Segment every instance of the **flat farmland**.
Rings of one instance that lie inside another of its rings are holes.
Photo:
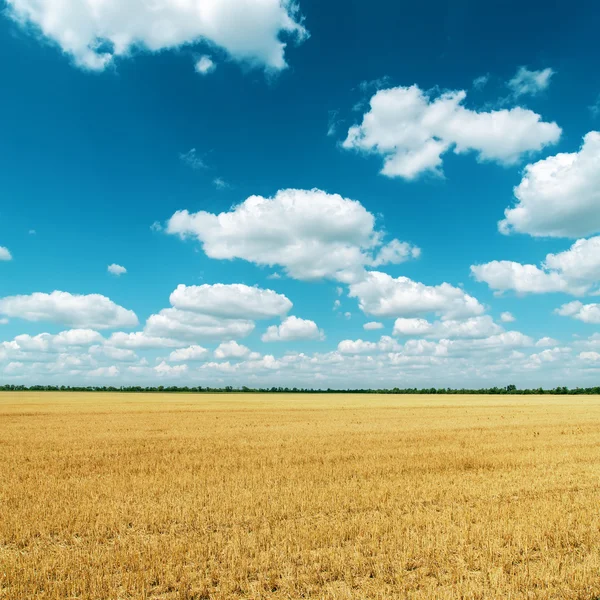
[[[594,600],[600,596],[600,397],[591,396],[229,395],[62,393],[0,393],[0,598],[14,600],[41,599],[159,599],[163,600],[296,599],[561,599]]]

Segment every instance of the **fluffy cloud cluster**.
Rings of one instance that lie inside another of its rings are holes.
[[[0,246],[0,261],[10,261],[12,260],[12,256],[10,252],[6,247]]]
[[[318,190],[299,190],[289,189],[280,191],[272,198],[252,196],[228,212],[215,214],[202,211],[191,214],[186,210],[176,212],[168,222],[166,231],[183,237],[192,236],[199,240],[207,256],[217,259],[242,259],[260,265],[282,267],[290,277],[303,280],[331,278],[346,282],[362,277],[365,267],[399,263],[419,256],[420,249],[395,239],[385,244],[382,231],[375,229],[375,217],[358,202]]]
[[[505,234],[513,232],[524,233],[534,236],[567,237],[579,237],[600,232],[600,132],[592,131],[585,136],[581,147],[577,153],[560,153],[527,166],[521,182],[514,190],[516,205],[505,210],[505,219],[499,222],[499,230]]]
[[[429,338],[483,338],[492,336],[503,332],[502,327],[496,324],[490,316],[485,315],[459,320],[452,319],[433,322],[433,323],[421,318],[397,318],[394,324],[393,334],[400,336],[423,336]]]
[[[61,291],[55,291],[49,294],[37,292],[30,295],[19,295],[0,298],[0,313],[9,317],[19,318],[31,321],[47,321],[78,328],[106,329],[110,328],[133,327],[138,324],[138,319],[134,312],[117,305],[108,298],[99,294],[79,295]]]
[[[471,266],[471,271],[476,280],[487,283],[489,287],[500,292],[507,290],[512,290],[518,293],[534,293],[563,292],[575,295],[581,295],[592,292],[600,279],[600,236],[578,240],[566,251],[554,254],[548,254],[540,267],[529,264],[523,264],[511,261],[494,261],[484,264]]]
[[[280,326],[270,326],[261,338],[263,342],[288,341],[297,340],[324,339],[324,333],[320,330],[314,321],[302,319],[294,316],[290,316],[283,321]]]
[[[148,318],[142,333],[153,338],[164,338],[191,341],[217,339],[229,339],[245,337],[252,332],[255,326],[253,321],[246,319],[220,318],[210,315],[196,313],[175,308],[166,308]]]
[[[279,294],[269,289],[264,289],[238,284],[220,284],[193,286],[187,286],[181,283],[170,296],[170,301],[173,307],[177,309],[201,313],[218,317],[231,318],[263,319],[281,316],[288,312],[292,307],[292,303],[285,295]]]
[[[484,309],[477,299],[467,294],[461,289],[445,283],[435,286],[429,286],[405,277],[394,278],[383,272],[373,271],[366,274],[364,279],[349,286],[349,296],[358,298],[360,309],[367,314],[382,317],[395,317],[410,316],[431,313],[441,316],[443,320],[452,319],[461,319],[482,314]]]
[[[110,0],[99,2],[88,0],[8,0],[9,14],[22,25],[31,26],[53,41],[81,67],[94,70],[103,70],[118,57],[129,56],[135,48],[155,52],[200,42],[221,48],[236,60],[278,71],[286,67],[284,55],[286,43],[279,38],[283,35],[302,41],[308,35],[299,18],[296,5],[289,0],[155,0],[151,2],[144,0]]]
[[[209,350],[199,345],[193,345],[188,347],[175,350],[170,353],[169,360],[171,362],[177,362],[198,361],[205,360],[209,354]]]
[[[596,324],[600,324],[600,304],[596,303],[584,304],[579,301],[572,301],[574,302],[567,303],[555,310],[555,313],[561,316],[567,316],[587,323]]]
[[[486,112],[467,109],[462,104],[466,97],[466,91],[450,91],[433,98],[414,84],[410,87],[399,87],[378,90],[370,101],[370,109],[363,117],[362,123],[351,127],[343,144],[343,148],[379,154],[385,159],[382,174],[391,177],[401,177],[411,180],[426,172],[440,175],[442,171],[442,155],[452,149],[456,154],[475,152],[479,161],[492,161],[504,164],[514,164],[524,155],[537,151],[560,140],[561,130],[557,124],[542,121],[540,115],[520,107]]]

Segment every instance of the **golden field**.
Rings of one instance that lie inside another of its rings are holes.
[[[1,393],[0,398],[0,599],[45,599],[323,599],[595,599],[600,596],[600,397],[584,396],[189,395],[72,393]]]

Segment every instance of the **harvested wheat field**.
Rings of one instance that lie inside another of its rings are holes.
[[[600,595],[600,398],[553,396],[212,395],[0,393],[0,599],[43,599],[359,599],[594,599]]]

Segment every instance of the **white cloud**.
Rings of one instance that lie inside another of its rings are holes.
[[[89,329],[70,329],[72,330],[63,331],[53,337],[53,343],[58,346],[87,346],[104,342],[104,337],[96,331]]]
[[[394,324],[393,335],[404,336],[416,336],[423,335],[430,332],[432,329],[432,324],[425,319],[419,318],[397,318]]]
[[[352,313],[350,312],[346,312],[345,311],[344,316],[347,319],[351,319],[352,315]]]
[[[232,186],[226,181],[221,177],[217,177],[213,179],[213,183],[217,189],[221,190],[226,189],[230,189]]]
[[[114,264],[109,265],[107,269],[109,273],[110,273],[116,276],[119,276],[127,273],[127,269],[124,267],[120,265],[116,264],[112,263]]]
[[[499,222],[499,230],[503,233],[525,233],[533,236],[572,237],[586,236],[600,231],[600,132],[592,131],[585,136],[581,147],[577,153],[560,153],[526,166],[522,180],[514,190],[516,205],[505,210],[505,219]]]
[[[238,344],[238,343],[232,340],[233,341],[225,342],[221,343],[218,347],[214,352],[214,356],[218,359],[221,360],[229,358],[242,358],[248,355],[250,351],[246,346]]]
[[[559,342],[555,339],[547,336],[539,339],[535,344],[536,347],[547,347],[556,346]]]
[[[473,87],[478,90],[482,89],[486,86],[489,81],[490,77],[489,73],[478,77],[473,80]]]
[[[125,333],[123,332],[116,332],[112,334],[107,343],[116,347],[139,349],[157,349],[179,347],[187,345],[183,341],[162,337],[150,336],[142,332]]]
[[[532,72],[522,65],[515,75],[507,84],[512,91],[514,97],[517,98],[523,95],[535,95],[544,90],[549,86],[551,77],[556,73],[550,68]]]
[[[324,335],[315,322],[311,320],[302,319],[294,316],[290,316],[283,321],[281,325],[277,326],[270,326],[261,338],[263,342],[300,340],[317,339],[324,339]]]
[[[509,261],[494,261],[484,264],[471,266],[471,271],[476,280],[487,283],[491,288],[500,291],[513,290],[519,293],[537,293],[562,292],[578,295],[590,293],[600,279],[600,236],[578,240],[567,250],[560,253],[547,255],[541,267]]]
[[[144,334],[153,337],[194,341],[206,339],[227,339],[244,337],[250,334],[254,327],[253,321],[242,319],[226,319],[203,314],[199,314],[174,308],[162,309],[158,314],[153,314],[147,319],[144,329]]]
[[[233,59],[272,70],[279,70],[286,67],[284,55],[286,43],[280,39],[282,35],[302,41],[308,35],[302,24],[295,4],[288,0],[192,0],[183,2],[172,0],[133,0],[117,2],[82,2],[78,0],[8,0],[9,15],[22,24],[33,27],[58,45],[63,52],[71,56],[80,68],[102,71],[118,57],[128,57],[137,49],[155,52],[201,42],[224,49]]]
[[[563,305],[554,311],[557,314],[561,316],[568,316],[586,323],[595,324],[600,324],[600,304],[596,303],[584,304],[579,301],[574,301]]]
[[[542,149],[547,145],[556,143],[560,138],[561,130],[556,123],[543,122],[538,114],[520,107],[486,112],[479,112],[465,108],[462,104],[466,97],[466,91],[448,91],[433,99],[417,86],[399,87],[379,91],[370,99],[370,111],[364,114],[362,124],[352,126],[343,144],[344,148],[379,154],[384,158],[383,174],[389,177],[401,177],[411,180],[426,172],[442,175],[442,155],[452,149],[455,154],[475,152],[479,161],[492,161],[508,165],[517,163],[522,156]]]
[[[382,317],[389,317],[410,316],[428,313],[434,313],[445,319],[459,319],[471,316],[476,316],[483,313],[483,306],[473,297],[467,294],[462,290],[447,283],[436,286],[429,286],[405,277],[394,278],[383,272],[372,271],[360,282],[351,284],[349,290],[349,296],[358,298],[359,306],[364,313]]]
[[[378,330],[383,328],[384,327],[383,323],[379,322],[371,321],[373,322],[368,322],[363,325],[363,329],[368,330],[366,331],[374,330]]]
[[[454,320],[450,319],[431,323],[423,319],[417,318],[400,318],[395,321],[393,332],[394,335],[410,336],[424,336],[430,338],[486,338],[503,332],[503,328],[496,324],[490,316],[484,315],[469,318],[462,320]]]
[[[120,371],[117,366],[113,365],[108,367],[100,367],[90,371],[86,373],[88,377],[105,378],[115,378],[120,375]]]
[[[500,316],[501,321],[506,323],[513,322],[516,320],[512,313],[508,312],[502,312]]]
[[[291,301],[284,295],[276,293],[272,290],[246,286],[242,284],[218,284],[211,285],[187,286],[180,283],[170,297],[171,305],[178,309],[191,311],[218,317],[231,318],[264,319],[281,316],[287,313],[293,306]]]
[[[197,345],[193,345],[188,347],[176,350],[170,353],[169,361],[172,362],[200,361],[206,359],[210,352],[204,347]]]
[[[90,349],[90,354],[96,357],[106,357],[112,361],[127,362],[132,362],[137,361],[139,357],[137,355],[133,350],[120,348],[108,345],[103,345],[101,346],[92,346]]]
[[[211,57],[207,55],[203,55],[196,61],[195,66],[195,71],[202,75],[206,75],[212,72],[217,68]]]
[[[188,366],[184,364],[185,365],[178,365],[174,366],[167,364],[164,360],[162,362],[153,368],[153,369],[159,376],[164,377],[178,377],[184,375],[188,370]]]
[[[596,100],[593,104],[588,107],[590,111],[593,118],[599,117],[600,113],[600,94],[599,94],[596,99]]]
[[[593,351],[584,351],[579,354],[578,357],[582,360],[593,362],[598,362],[600,359],[600,353]]]
[[[340,308],[341,304],[340,300],[339,299],[335,299],[333,305],[333,309],[334,311]]]
[[[50,321],[78,328],[102,329],[124,327],[132,327],[138,325],[138,320],[134,312],[117,305],[108,298],[99,294],[79,295],[61,291],[55,291],[49,294],[37,292],[30,295],[22,295],[0,298],[0,313],[10,317],[19,318],[31,321]]]
[[[11,261],[13,257],[12,256],[9,250],[5,247],[0,246],[0,261]]]
[[[471,266],[471,271],[476,280],[487,283],[490,288],[500,291],[513,290],[519,293],[529,293],[566,292],[569,285],[562,275],[556,272],[548,272],[534,265],[514,262],[505,261],[493,261],[484,264]]]
[[[179,156],[180,160],[186,165],[195,170],[204,169],[208,168],[207,164],[204,161],[203,157],[199,156],[195,148],[193,148],[188,151],[184,153],[180,153]]]
[[[167,223],[167,232],[185,237],[194,235],[201,243],[204,251],[210,258],[231,260],[237,258],[265,266],[281,266],[289,277],[304,280],[332,278],[345,282],[352,281],[362,276],[365,267],[387,263],[395,264],[418,256],[419,250],[409,244],[393,240],[385,245],[382,231],[375,229],[375,217],[358,202],[318,190],[288,190],[279,190],[273,198],[252,196],[228,212],[215,214],[202,211],[191,214],[186,210],[176,212]]]
[[[363,341],[361,338],[357,340],[344,340],[339,343],[337,348],[340,353],[345,354],[361,354],[363,353],[374,352],[378,350],[378,344],[374,342]]]

